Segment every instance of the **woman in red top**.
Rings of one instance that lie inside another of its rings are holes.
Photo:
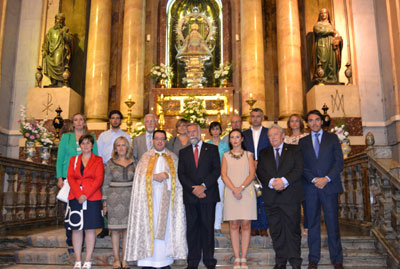
[[[101,187],[103,182],[104,172],[104,168],[102,158],[93,154],[92,151],[94,140],[93,136],[89,135],[83,135],[78,141],[83,153],[70,159],[67,177],[70,185],[69,201],[66,214],[65,227],[72,230],[72,241],[76,258],[74,269],[90,269],[92,265],[91,258],[94,249],[96,236],[95,230],[99,228],[103,228],[104,223],[102,213],[102,201]],[[83,237],[83,230],[85,230],[86,255],[84,264],[82,265],[81,256]]]

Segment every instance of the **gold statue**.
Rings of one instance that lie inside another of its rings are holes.
[[[203,56],[207,58],[211,57],[211,53],[202,35],[198,32],[199,28],[198,24],[195,23],[191,25],[191,31],[189,35],[188,34],[186,38],[183,45],[179,51],[176,57],[179,59],[185,56]]]
[[[187,14],[179,20],[176,30],[178,40],[176,60],[177,59],[185,64],[185,73],[186,77],[183,80],[189,88],[201,88],[206,80],[203,76],[204,72],[204,62],[209,61],[212,56],[212,52],[215,47],[215,41],[214,37],[216,32],[212,20],[203,13],[200,13],[198,8],[194,7],[191,13]],[[186,36],[184,36],[184,32],[186,32]]]
[[[65,15],[62,13],[58,13],[55,17],[55,25],[51,28],[50,28],[45,37],[42,47],[43,64],[44,74],[50,78],[51,82],[51,87],[60,87],[65,85],[63,74],[66,67],[69,68],[69,64],[71,57],[73,36],[69,32],[69,28],[65,24]]]

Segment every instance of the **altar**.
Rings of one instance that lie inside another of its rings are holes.
[[[165,121],[164,129],[169,132],[173,132],[175,129],[175,124],[178,119],[183,117],[184,100],[191,96],[202,101],[206,111],[207,119],[209,122],[221,120],[221,124],[229,122],[230,114],[239,112],[234,109],[233,99],[234,91],[233,87],[220,88],[216,87],[212,87],[210,88],[152,88],[149,97],[149,104],[151,112],[155,114],[159,117],[162,115]],[[160,101],[164,103],[161,105]],[[220,119],[218,118],[220,114]]]

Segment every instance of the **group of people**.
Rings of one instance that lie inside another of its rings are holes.
[[[311,134],[305,133],[303,120],[300,115],[291,115],[288,120],[287,136],[279,125],[272,125],[269,129],[262,126],[264,115],[262,109],[254,108],[250,114],[251,129],[243,131],[241,117],[236,115],[231,118],[232,131],[221,139],[222,125],[216,121],[209,125],[210,141],[202,141],[200,126],[182,119],[177,121],[176,128],[177,135],[168,141],[166,131],[156,129],[157,117],[149,113],[144,117],[145,133],[134,138],[131,144],[129,135],[120,129],[122,114],[116,110],[109,112],[110,130],[103,132],[96,143],[95,136],[87,132],[85,115],[75,114],[72,119],[73,132],[64,134],[61,139],[57,159],[58,186],[62,187],[67,177],[71,188],[66,209],[65,226],[69,251],[75,254],[76,260],[74,268],[91,268],[91,260],[96,238],[95,230],[106,226],[110,229],[114,259],[113,268],[129,268],[128,262],[137,261],[138,266],[145,268],[169,268],[175,259],[187,259],[187,269],[198,268],[201,259],[207,268],[215,268],[217,261],[214,256],[215,236],[221,236],[221,222],[228,221],[234,260],[233,268],[247,268],[247,254],[252,234],[266,235],[269,228],[275,254],[275,269],[285,268],[288,262],[294,268],[301,268],[301,205],[303,205],[304,225],[303,234],[307,234],[309,249],[309,269],[317,268],[320,258],[321,236],[321,206],[327,228],[330,259],[335,268],[343,268],[343,259],[338,220],[338,193],[343,191],[339,175],[343,168],[343,156],[337,136],[322,130],[323,118],[318,110],[310,111],[305,118]],[[262,196],[257,199],[254,184],[255,176],[263,183]],[[87,254],[83,262],[81,255],[84,240]],[[120,242],[122,236],[122,252],[120,256]]]

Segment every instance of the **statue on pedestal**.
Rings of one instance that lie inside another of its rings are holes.
[[[212,21],[204,14],[199,12],[199,8],[193,8],[192,12],[186,15],[181,19],[179,21],[176,29],[178,38],[177,54],[176,59],[186,64],[185,65],[185,72],[186,76],[183,80],[189,88],[201,88],[206,80],[203,76],[204,72],[204,62],[208,61],[211,59],[215,44],[214,36],[215,34],[215,27],[212,26]],[[185,37],[183,32],[187,32]]]
[[[318,21],[313,28],[315,40],[314,61],[314,80],[319,80],[327,84],[336,84],[339,82],[339,78],[338,74],[341,66],[341,58],[343,43],[343,39],[332,25],[329,13],[326,8],[322,8],[319,13]],[[321,67],[323,71],[321,79],[316,73],[319,62]]]
[[[58,13],[55,17],[55,25],[51,28],[49,30],[46,35],[42,46],[43,66],[44,74],[50,78],[51,82],[50,87],[61,87],[66,85],[67,81],[64,72],[68,72],[72,52],[73,38],[72,34],[69,32],[69,28],[65,24],[65,15],[62,13]]]

